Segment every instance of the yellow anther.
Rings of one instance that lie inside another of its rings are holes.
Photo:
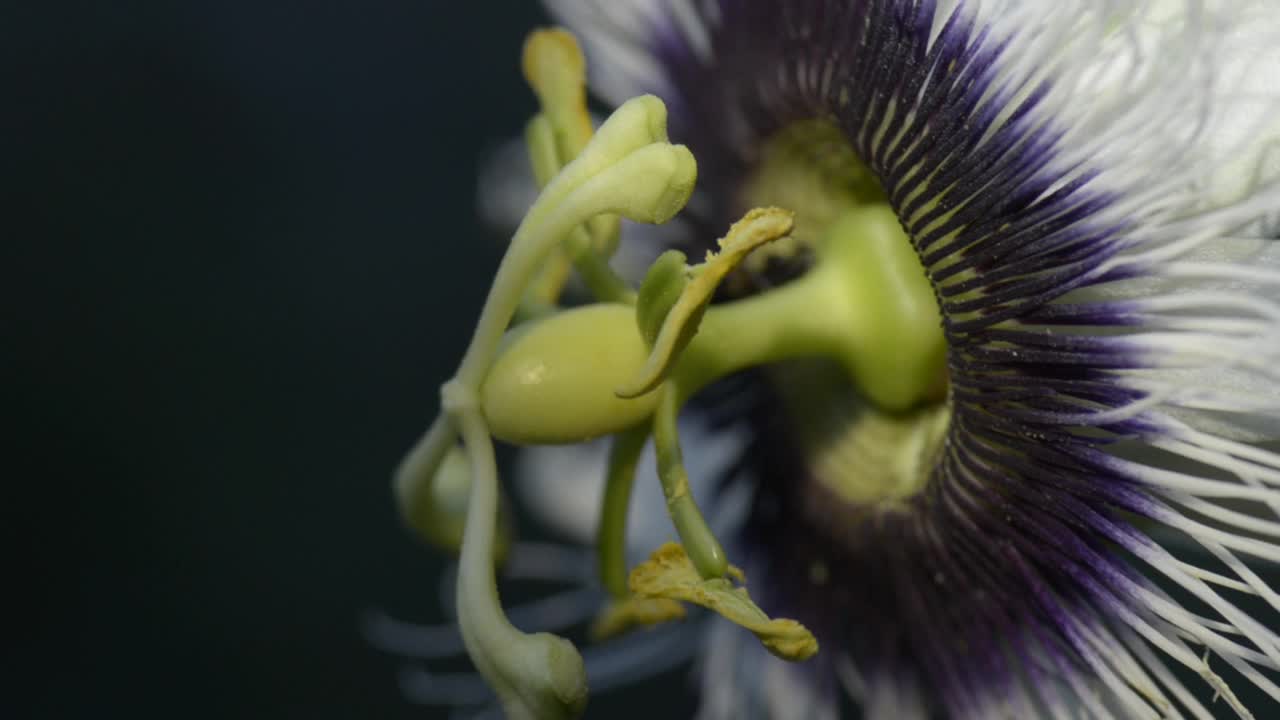
[[[547,258],[527,291],[523,306],[525,317],[537,316],[554,307],[569,276],[571,265],[576,267],[583,281],[599,301],[633,304],[635,294],[608,266],[607,260],[616,247],[620,224],[616,215],[597,215],[583,226],[573,229]],[[556,147],[555,132],[545,114],[538,114],[526,125],[525,138],[536,183],[543,189],[571,158],[561,158]]]
[[[591,143],[594,133],[587,108],[585,60],[577,40],[565,30],[555,28],[535,31],[526,38],[522,61],[525,78],[539,100],[542,111],[530,124],[526,131],[535,177],[540,188],[545,188],[560,171],[581,156]],[[525,301],[526,315],[536,315],[549,306],[554,306],[567,279],[570,261],[578,271],[586,285],[598,300],[631,304],[635,295],[609,266],[607,261],[617,249],[620,233],[620,220],[617,214],[603,213],[589,218],[584,227],[574,229],[565,235],[563,247],[558,249],[546,260]],[[666,142],[665,109],[653,98],[644,111],[630,114],[646,126],[640,136],[649,136],[644,142]],[[637,138],[636,128],[628,127],[622,131],[623,146],[627,146]],[[601,168],[598,157],[588,165],[588,175]],[[604,144],[619,149],[616,136]],[[614,121],[612,130],[617,134],[619,123]]]
[[[562,29],[552,28],[533,31],[527,38],[523,49],[522,68],[526,80],[535,93],[556,135],[557,145],[562,164],[567,163],[581,153],[592,135],[592,128],[586,104],[586,69],[584,56],[574,36]]]
[[[522,68],[526,80],[538,98],[546,124],[551,133],[557,164],[550,175],[539,173],[535,160],[535,176],[540,187],[544,187],[554,173],[579,156],[594,134],[586,101],[586,65],[580,46],[572,34],[560,28],[536,30],[527,37],[523,51]],[[619,232],[619,222],[617,216],[600,216],[589,221],[591,247],[607,259],[616,250]],[[577,258],[580,250],[569,252],[570,257]]]
[[[656,550],[647,561],[637,566],[630,575],[629,586],[634,595],[643,598],[664,598],[694,603],[709,609],[752,632],[771,653],[785,660],[804,661],[818,652],[818,641],[802,624],[790,619],[771,619],[751,600],[745,587],[734,583],[728,578],[703,580],[680,545],[668,542]],[[745,577],[740,569],[730,566],[728,575],[740,584],[745,583]]]
[[[787,235],[793,227],[794,214],[782,208],[754,208],[730,228],[726,236],[719,241],[720,253],[709,253],[705,262],[689,269],[691,280],[682,290],[679,298],[667,313],[647,361],[639,376],[630,384],[615,390],[620,398],[633,398],[652,391],[661,383],[681,352],[696,333],[703,314],[716,288],[726,275],[756,248]]]
[[[640,627],[648,627],[686,618],[686,609],[679,603],[669,598],[642,598],[633,596],[619,601],[612,602],[603,609],[590,628],[590,636],[593,641],[602,641],[625,633]]]
[[[527,317],[542,314],[554,307],[570,274],[572,255],[589,242],[584,230],[580,228],[574,230],[563,244],[552,250],[528,288],[522,306],[523,315]],[[527,124],[524,136],[535,181],[539,189],[543,188],[550,182],[563,166],[556,147],[555,133],[545,114],[538,114]]]

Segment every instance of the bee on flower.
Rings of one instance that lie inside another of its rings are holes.
[[[1280,710],[1280,318],[1280,6],[1269,0],[811,0],[547,0],[564,29],[534,31],[524,49],[523,71],[542,109],[524,131],[538,196],[519,224],[455,376],[442,386],[440,415],[397,472],[396,495],[407,522],[437,544],[457,549],[456,628],[412,628],[384,619],[372,630],[377,643],[412,656],[467,652],[481,678],[455,678],[424,699],[458,706],[497,707],[510,718],[578,717],[596,693],[696,655],[703,718],[833,718],[854,707],[866,718],[1265,718]],[[510,541],[492,449],[493,438],[530,447],[508,484],[549,522],[577,533],[591,557]],[[550,602],[503,611],[496,578],[501,574],[562,580],[570,589]],[[609,262],[622,240],[656,257],[636,279]],[[586,87],[615,109],[598,127],[587,112]],[[594,301],[567,308],[562,294],[574,275]],[[555,635],[591,618],[589,634]]]

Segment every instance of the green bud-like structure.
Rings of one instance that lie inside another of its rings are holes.
[[[612,389],[638,375],[649,352],[635,327],[632,307],[615,304],[599,304],[565,311],[520,329],[491,366],[481,390],[481,405],[493,436],[517,444],[555,444],[576,442],[620,432],[652,416],[658,401],[653,395],[631,399],[617,398]]]
[[[449,449],[430,483],[407,483],[411,475],[400,475],[395,486],[397,505],[402,511],[404,523],[430,544],[455,554],[461,549],[472,482],[472,473],[465,453],[456,446]],[[511,522],[504,505],[500,504],[494,552],[495,562],[500,563],[509,549],[511,537]]]

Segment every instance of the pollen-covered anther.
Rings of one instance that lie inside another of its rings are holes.
[[[585,60],[576,39],[562,29],[545,29],[532,32],[525,42],[522,64],[526,79],[539,101],[541,112],[526,125],[525,139],[535,180],[539,188],[545,188],[565,166],[578,157],[587,146],[594,132],[587,108]],[[565,237],[561,246],[545,260],[537,278],[531,284],[525,305],[525,316],[543,315],[554,306],[567,279],[572,264],[588,288],[599,300],[634,303],[634,294],[608,265],[608,259],[617,249],[620,225],[617,215],[602,214],[594,217]]]
[[[683,606],[674,600],[660,597],[656,598],[631,596],[624,599],[612,602],[601,611],[592,624],[589,632],[592,640],[601,641],[615,637],[636,629],[685,619],[687,613]]]
[[[674,543],[667,543],[655,550],[649,559],[635,568],[630,575],[629,586],[634,594],[642,598],[670,598],[700,605],[751,631],[772,654],[785,660],[804,661],[818,652],[818,642],[809,630],[795,620],[783,618],[772,619],[752,601],[745,586],[746,577],[739,568],[729,566],[728,577],[702,579],[681,546]]]
[[[720,253],[708,253],[704,263],[687,269],[688,282],[682,285],[678,297],[667,312],[652,344],[651,353],[639,376],[631,383],[617,389],[616,394],[623,398],[633,398],[652,391],[660,384],[697,331],[698,326],[715,290],[724,277],[755,249],[788,235],[794,225],[794,213],[775,207],[753,209],[731,227],[725,237],[719,241]],[[637,308],[643,331],[647,308]],[[667,273],[668,267],[660,262],[654,269]]]
[[[562,28],[534,30],[527,38],[522,52],[522,70],[526,80],[535,93],[557,136],[557,145],[562,156],[574,157],[582,151],[592,135],[592,129],[586,105],[586,64],[581,48],[574,37]]]

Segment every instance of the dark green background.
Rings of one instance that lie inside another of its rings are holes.
[[[373,606],[416,620],[431,617],[439,560],[400,529],[389,495],[389,471],[435,411],[436,388],[456,363],[503,245],[475,216],[476,171],[483,152],[518,132],[535,106],[517,70],[522,35],[545,18],[532,2],[238,2],[5,3],[1,15],[6,219],[15,222],[3,240],[6,406],[15,421],[6,508],[11,594],[30,602],[8,615],[7,674],[0,710],[3,717],[437,717],[441,711],[410,706],[398,696],[395,661],[372,650],[360,636],[359,615]],[[610,717],[650,692],[594,702],[592,716]]]

